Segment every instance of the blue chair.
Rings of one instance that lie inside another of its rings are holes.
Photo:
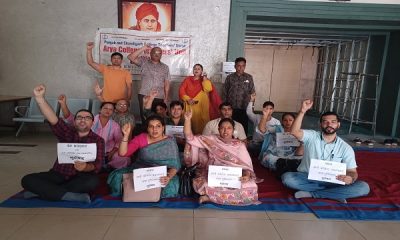
[[[69,111],[70,109],[71,114],[76,114],[77,111],[83,109],[90,110],[90,100],[88,99],[81,99],[67,98],[67,104]],[[58,117],[63,118],[63,114],[61,110]]]
[[[21,124],[16,133],[16,137],[18,137],[25,123],[44,123],[45,119],[38,106],[34,97],[32,97],[30,101],[30,102],[29,106],[19,106],[15,107],[15,111],[20,117],[13,118],[14,123],[15,122],[20,122]],[[46,98],[47,101],[55,113],[57,114],[58,108],[58,103],[57,98]],[[23,113],[22,109],[26,109],[24,113]]]

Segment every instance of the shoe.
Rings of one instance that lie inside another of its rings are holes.
[[[387,146],[391,146],[392,144],[392,139],[385,139],[384,141],[384,145]]]
[[[360,145],[362,144],[362,140],[360,138],[356,137],[353,141],[355,144]]]
[[[369,146],[374,146],[375,141],[371,139],[367,139],[369,140],[366,140],[363,142]]]
[[[398,146],[398,140],[396,139],[392,139],[391,146]]]

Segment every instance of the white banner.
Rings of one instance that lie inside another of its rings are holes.
[[[234,167],[221,166],[209,165],[208,174],[208,185],[211,187],[224,187],[240,189],[241,187],[241,182],[239,179],[242,175],[242,168]]]
[[[133,178],[134,188],[136,192],[139,191],[155,188],[159,187],[163,187],[160,181],[160,177],[167,176],[167,167],[165,166],[158,166],[160,167],[156,167],[142,168],[133,170]]]
[[[277,139],[277,147],[295,146],[296,147],[300,146],[300,142],[291,134],[287,132],[278,132],[280,133],[276,133]]]
[[[86,144],[78,143],[58,143],[57,146],[57,152],[58,160],[59,164],[72,164],[76,161],[86,162],[90,162],[95,161],[97,154],[97,148],[95,143]]]
[[[191,38],[189,34],[178,32],[149,32],[123,29],[103,28],[105,29],[100,29],[96,32],[95,45],[93,55],[95,61],[99,63],[107,65],[110,64],[111,54],[115,52],[121,53],[124,57],[122,66],[134,74],[140,74],[140,68],[134,64],[131,64],[127,57],[131,53],[136,51],[146,44],[152,47],[160,47],[162,50],[162,56],[161,61],[169,66],[170,74],[178,76],[188,76],[191,71],[193,63],[193,55],[191,45]],[[150,52],[149,50],[144,52],[144,56],[149,56]]]
[[[328,161],[313,159],[311,159],[311,163],[310,165],[308,179],[313,180],[328,182],[344,185],[345,185],[345,183],[336,179],[336,176],[341,175],[346,175],[346,164],[344,163]]]

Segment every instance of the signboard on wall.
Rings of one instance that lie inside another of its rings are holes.
[[[162,50],[162,57],[161,61],[169,66],[170,74],[177,76],[187,76],[191,70],[193,59],[193,55],[191,45],[191,36],[188,34],[180,32],[148,32],[132,30],[106,28],[104,29],[100,29],[96,32],[95,45],[93,55],[95,61],[101,64],[110,64],[110,57],[113,52],[119,52],[124,56],[123,63],[123,68],[130,70],[134,74],[140,74],[140,68],[130,62],[127,58],[128,55],[136,51],[144,45],[149,45],[152,47],[160,47]],[[149,56],[150,50],[144,52],[144,56]]]

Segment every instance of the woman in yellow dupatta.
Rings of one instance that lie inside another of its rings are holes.
[[[214,106],[218,106],[221,101],[217,93],[215,88],[210,81],[205,75],[203,77],[203,66],[200,64],[195,64],[193,68],[193,76],[186,77],[180,86],[179,91],[179,95],[185,105],[185,111],[191,110],[193,115],[192,120],[193,134],[201,134],[207,122],[214,118],[218,116],[212,116],[212,109],[209,109]],[[210,103],[210,99],[217,102]],[[209,92],[211,94],[209,99]]]

